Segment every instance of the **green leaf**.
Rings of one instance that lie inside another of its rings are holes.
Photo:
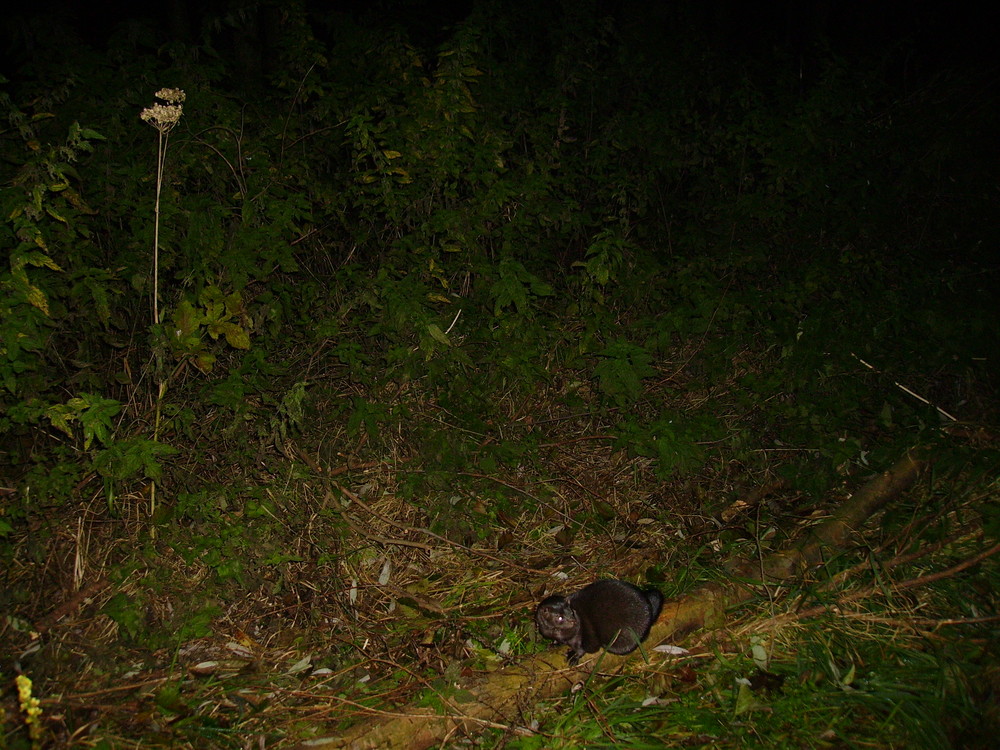
[[[119,626],[126,633],[128,637],[134,639],[142,630],[143,618],[140,606],[124,593],[117,593],[102,607],[101,612],[107,616]]]
[[[452,343],[449,338],[440,328],[437,324],[432,323],[427,325],[428,333],[437,341],[448,346],[452,346]]]

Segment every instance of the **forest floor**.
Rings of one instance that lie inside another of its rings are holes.
[[[772,450],[762,471],[720,458],[680,477],[656,477],[651,459],[617,450],[599,418],[561,406],[555,391],[524,404],[507,399],[509,423],[494,432],[513,442],[533,436],[536,457],[516,470],[428,471],[418,464],[403,438],[379,458],[360,445],[348,446],[344,430],[315,416],[302,434],[258,455],[220,455],[210,463],[175,464],[155,495],[147,485],[109,507],[95,477],[77,487],[76,500],[39,519],[15,543],[18,552],[6,584],[34,595],[0,622],[0,642],[33,681],[29,688],[41,711],[34,740],[23,694],[3,693],[5,747],[286,747],[326,737],[325,747],[394,718],[431,713],[452,721],[441,736],[413,738],[411,746],[570,747],[609,745],[711,747],[987,747],[1000,732],[997,604],[996,477],[982,470],[996,442],[983,437],[945,437],[936,452],[961,442],[962,462],[946,459],[850,534],[845,545],[788,581],[744,580],[752,595],[742,606],[705,614],[706,627],[679,636],[671,653],[642,649],[611,673],[600,669],[578,689],[528,701],[485,720],[462,721],[461,706],[472,686],[543,653],[563,656],[534,632],[533,608],[542,597],[608,576],[656,586],[671,600],[731,578],[738,565],[792,548],[875,473],[875,467],[845,467],[840,489],[817,497],[792,488],[780,475],[783,451]],[[439,421],[443,432],[451,430],[447,413],[429,406],[414,419]]]

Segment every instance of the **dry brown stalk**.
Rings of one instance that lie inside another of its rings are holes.
[[[35,629],[39,634],[43,634],[64,617],[69,614],[87,600],[99,593],[110,584],[106,577],[101,579],[81,590],[46,616],[35,625]]]
[[[817,616],[842,607],[850,603],[883,594],[886,590],[881,586],[868,586],[838,598],[835,602],[819,605],[793,612],[786,613],[757,624],[754,629],[763,629]],[[900,591],[929,584],[955,575],[1000,552],[1000,543],[999,543],[947,569],[893,584],[889,591]],[[973,620],[963,620],[960,622],[970,622]]]
[[[442,536],[422,527],[415,527],[400,523],[378,512],[359,497],[339,484],[335,484],[336,488],[354,503],[358,505],[371,515],[392,526],[409,533],[428,536],[450,546],[461,550],[466,553],[495,561],[509,567],[516,567],[524,571],[538,573],[534,569],[518,565],[509,560],[493,555],[485,551],[471,548]],[[390,543],[397,544],[402,543],[397,540]],[[421,545],[411,544],[408,546],[423,546]]]

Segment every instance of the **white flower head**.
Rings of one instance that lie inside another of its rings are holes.
[[[183,113],[182,103],[186,97],[185,92],[179,89],[163,88],[156,92],[155,97],[162,100],[167,104],[156,104],[143,110],[140,114],[141,119],[156,128],[164,134],[170,131],[178,122]]]
[[[183,90],[170,88],[163,88],[155,93],[156,98],[166,101],[169,104],[180,104],[185,101],[186,95]]]

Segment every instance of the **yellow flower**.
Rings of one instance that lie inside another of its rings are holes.
[[[42,713],[39,700],[32,696],[32,682],[28,676],[21,674],[16,677],[20,707],[25,717],[25,722],[28,726],[30,736],[32,740],[33,747],[40,747],[42,728],[40,720]]]

